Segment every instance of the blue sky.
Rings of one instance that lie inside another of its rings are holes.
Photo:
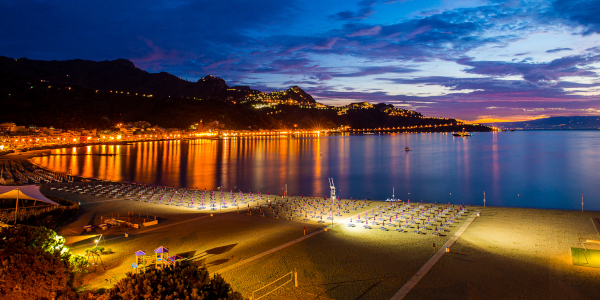
[[[183,0],[111,1],[84,1],[0,0],[0,56],[49,60],[84,59],[97,60],[130,59],[138,67],[151,72],[165,71],[185,79],[194,80],[209,74],[224,78],[231,85],[247,85],[266,92],[299,85],[321,102],[336,105],[359,101],[384,102],[421,112],[427,116],[448,117],[470,120],[523,120],[562,115],[600,115],[600,80],[597,75],[600,64],[600,1],[438,1],[432,0],[290,1],[199,1]]]

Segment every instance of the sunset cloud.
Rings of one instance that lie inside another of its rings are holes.
[[[230,84],[249,85],[253,88],[281,89],[297,84],[323,103],[334,104],[362,101],[391,103],[432,116],[451,117],[467,120],[510,120],[562,115],[600,115],[600,0],[504,1],[409,1],[365,0],[352,2],[327,1],[317,4],[304,0],[279,1],[273,0],[249,1],[184,1],[150,0],[141,4],[134,2],[62,2],[43,0],[1,1],[0,4],[0,55],[49,60],[61,60],[78,58],[96,60],[130,59],[137,66],[150,72],[166,71],[180,77],[195,80],[208,74],[223,77]]]

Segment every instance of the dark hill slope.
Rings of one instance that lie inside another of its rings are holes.
[[[150,73],[136,68],[132,62],[124,59],[119,59],[112,61],[104,61],[98,62],[85,60],[49,61],[22,59],[15,60],[7,57],[0,57],[0,72],[34,80],[45,80],[55,83],[61,83],[75,85],[93,90],[112,91],[120,91],[165,97],[184,97],[205,99],[234,97],[241,98],[251,91],[228,91],[228,86],[223,79],[208,75],[197,82],[188,82],[166,72],[156,73]]]
[[[147,97],[98,91],[52,83],[41,83],[37,82],[28,84],[22,81],[8,80],[0,78],[0,122],[13,122],[24,125],[51,126],[68,129],[77,128],[108,128],[122,122],[129,122],[143,120],[164,127],[186,128],[202,119],[206,122],[215,121],[226,124],[227,128],[234,129],[243,129],[249,126],[255,126],[261,128],[273,128],[277,126],[276,121],[264,114],[251,108],[217,100],[194,100],[170,97]]]

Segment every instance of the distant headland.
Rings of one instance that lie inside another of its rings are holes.
[[[0,57],[0,122],[15,122],[21,124],[69,129],[109,129],[120,123],[136,122],[142,120],[162,127],[186,129],[202,120],[206,129],[223,130],[322,129],[344,128],[359,131],[388,128],[395,130],[409,129],[413,132],[457,131],[465,127],[467,131],[493,131],[492,127],[466,123],[453,119],[424,117],[421,113],[396,107],[390,104],[360,102],[342,106],[330,106],[316,102],[312,96],[296,85],[285,90],[266,93],[247,86],[228,86],[224,80],[216,76],[208,75],[193,83],[165,72],[150,73],[135,67],[131,61],[124,59],[97,62],[85,60],[49,61]]]

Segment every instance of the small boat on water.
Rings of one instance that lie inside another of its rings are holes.
[[[463,137],[467,137],[471,136],[471,134],[465,131],[464,127],[462,132],[456,132],[451,135],[456,136]]]
[[[407,136],[406,138],[406,142],[405,151],[408,151],[406,152],[411,151],[408,146],[407,141]]]
[[[375,133],[371,132],[363,132],[363,135],[372,135]]]

